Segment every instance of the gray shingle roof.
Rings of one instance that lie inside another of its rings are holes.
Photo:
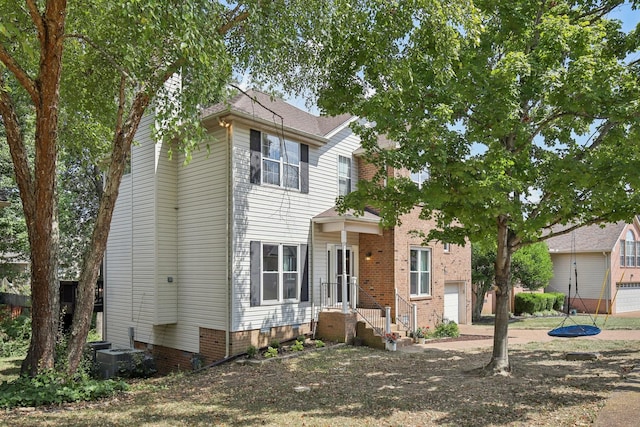
[[[603,228],[599,225],[593,225],[582,227],[566,234],[551,238],[546,241],[550,252],[555,253],[562,253],[581,252],[611,252],[620,237],[620,236],[626,224],[625,220],[619,222],[605,224]],[[575,248],[573,247],[574,237],[575,235]]]
[[[273,98],[269,95],[255,90],[248,90],[246,94],[240,93],[226,102],[219,103],[204,109],[202,113],[202,118],[233,112],[249,115],[259,119],[264,120],[293,129],[317,136],[325,136],[335,129],[344,124],[353,117],[348,114],[330,117],[326,116],[315,116],[292,105],[279,98]]]

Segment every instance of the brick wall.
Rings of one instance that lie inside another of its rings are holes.
[[[153,345],[138,341],[133,344],[136,349],[144,350],[152,354],[159,373],[164,374],[175,371],[191,371],[194,367],[194,358],[199,358],[202,367],[225,358],[226,352],[225,341],[226,335],[224,330],[200,328],[199,333],[200,338],[199,353],[195,353],[158,345]],[[254,344],[258,349],[267,347],[275,340],[282,342],[294,339],[301,335],[309,334],[311,330],[311,324],[302,324],[296,327],[288,326],[270,328],[267,333],[256,330],[236,332],[230,334],[230,356],[245,353],[250,346]]]
[[[472,294],[470,286],[471,280],[471,245],[459,246],[450,244],[450,250],[445,252],[443,243],[429,242],[423,247],[421,238],[408,233],[412,230],[422,230],[426,235],[435,225],[435,221],[419,219],[420,208],[416,208],[411,212],[401,217],[402,224],[391,230],[385,230],[383,236],[360,234],[359,249],[360,264],[359,279],[360,286],[377,299],[381,305],[394,307],[394,289],[398,289],[399,295],[411,303],[418,304],[418,324],[433,326],[444,315],[444,292],[446,283],[464,283],[465,292],[460,296],[463,300],[466,315],[461,321],[471,322]],[[424,247],[431,249],[431,295],[412,299],[410,294],[409,259],[411,247],[417,248]],[[359,169],[359,179],[369,180],[374,176],[376,169],[374,165],[361,162]],[[396,171],[389,169],[386,176],[397,174],[409,175],[407,170]],[[371,260],[366,260],[366,254],[371,252]]]
[[[339,311],[324,311],[319,313],[319,318],[318,327],[316,335],[318,338],[329,341],[346,342],[350,342],[356,336],[356,325],[357,315],[354,313],[347,313],[345,314]]]
[[[153,356],[155,364],[159,374],[163,375],[177,371],[190,371],[193,369],[192,360],[194,355],[193,353],[176,349],[159,345],[153,345],[142,342],[134,341],[134,348],[137,349],[149,352]]]

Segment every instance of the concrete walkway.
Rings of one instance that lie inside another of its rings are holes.
[[[628,374],[625,382],[620,384],[607,400],[594,425],[598,427],[626,427],[640,424],[640,366],[638,366]],[[482,339],[463,341],[437,341],[422,345],[416,344],[400,348],[399,351],[408,352],[421,352],[430,348],[442,350],[465,350],[483,348],[491,348],[493,344],[493,325],[459,325],[461,335],[473,335],[487,337],[486,339]],[[544,342],[562,338],[549,337],[546,330],[527,330],[510,328],[508,334],[508,344],[524,344],[532,342]],[[603,330],[599,335],[580,338],[590,340],[640,340],[640,330]],[[640,316],[639,311],[625,316]]]

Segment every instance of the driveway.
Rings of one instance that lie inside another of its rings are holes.
[[[493,347],[493,339],[494,325],[458,325],[461,335],[470,337],[474,335],[478,339],[471,339],[455,341],[434,341],[424,345],[416,344],[402,348],[399,350],[410,352],[418,352],[428,348],[433,348],[443,350],[461,350],[477,348]],[[511,324],[508,333],[508,344],[524,344],[532,342],[544,342],[551,341],[555,339],[566,340],[571,338],[562,338],[552,337],[547,334],[548,330],[524,329],[517,329]],[[587,337],[580,337],[580,339],[595,340],[640,340],[640,330],[602,330],[599,335]],[[630,312],[615,315],[614,317],[633,317],[640,318],[640,312]]]

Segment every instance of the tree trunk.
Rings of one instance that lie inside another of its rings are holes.
[[[62,67],[63,42],[65,22],[66,0],[51,0],[46,3],[44,14],[32,13],[40,44],[40,64],[38,78],[34,81],[17,70],[13,72],[30,95],[35,107],[36,120],[34,172],[32,181],[19,184],[27,225],[31,252],[32,322],[32,336],[27,356],[22,365],[22,372],[34,375],[42,370],[54,368],[55,348],[59,317],[59,285],[57,277],[59,241],[56,195],[57,140],[59,109],[59,90]]]
[[[78,287],[78,291],[71,333],[68,344],[67,353],[68,369],[69,373],[75,373],[81,363],[83,353],[91,322],[95,298],[95,285],[98,278],[100,266],[104,257],[112,217],[115,205],[119,192],[119,187],[130,152],[133,139],[150,99],[145,93],[139,93],[132,106],[129,117],[124,126],[118,124],[114,141],[111,161],[106,178],[105,187],[102,193],[98,214],[90,243],[84,257]]]
[[[482,316],[482,309],[484,305],[484,301],[486,293],[484,289],[481,285],[473,285],[473,292],[475,296],[475,301],[473,305],[472,312],[472,321],[476,322],[480,320]]]
[[[495,374],[508,374],[511,370],[508,354],[508,336],[510,293],[511,283],[510,279],[511,269],[511,257],[513,250],[511,246],[511,241],[512,237],[508,227],[508,217],[501,215],[498,219],[498,241],[495,267],[496,301],[496,309],[494,329],[494,338],[492,358],[490,362],[484,369],[490,370]]]

